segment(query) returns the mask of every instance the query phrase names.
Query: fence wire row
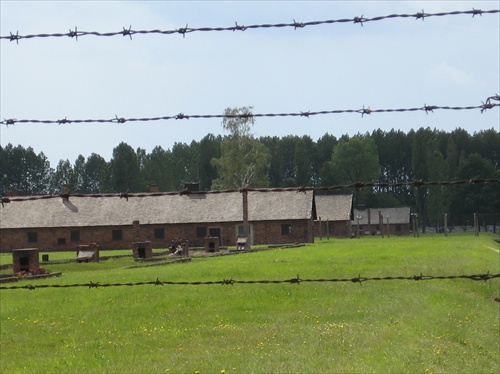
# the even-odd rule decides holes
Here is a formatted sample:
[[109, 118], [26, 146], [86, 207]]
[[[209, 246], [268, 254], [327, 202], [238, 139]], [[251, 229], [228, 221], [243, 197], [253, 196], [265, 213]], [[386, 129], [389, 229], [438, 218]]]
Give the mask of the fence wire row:
[[262, 193], [275, 192], [294, 191], [298, 192], [315, 191], [331, 191], [348, 189], [379, 188], [412, 187], [417, 188], [422, 187], [471, 185], [500, 183], [500, 179], [476, 178], [470, 179], [451, 181], [426, 181], [420, 180], [395, 182], [395, 183], [362, 182], [324, 187], [298, 187], [276, 188], [249, 188], [220, 190], [200, 191], [192, 191], [186, 190], [171, 192], [131, 193], [127, 192], [123, 193], [91, 194], [77, 194], [63, 193], [59, 195], [44, 195], [24, 197], [1, 197], [1, 204], [3, 208], [6, 204], [18, 202], [24, 202], [38, 200], [45, 200], [59, 198], [64, 198], [68, 200], [72, 197], [85, 198], [123, 198], [127, 200], [131, 198], [159, 197], [163, 196], [186, 195], [195, 195], [218, 194], [240, 192], [264, 192]]
[[370, 107], [359, 109], [347, 109], [316, 111], [297, 112], [285, 113], [260, 113], [255, 114], [251, 113], [243, 114], [199, 114], [189, 115], [182, 113], [176, 115], [156, 117], [132, 118], [125, 118], [116, 116], [110, 119], [69, 119], [67, 118], [56, 120], [24, 119], [3, 119], [0, 123], [7, 126], [11, 125], [31, 123], [32, 124], [57, 124], [61, 125], [65, 124], [102, 123], [113, 123], [122, 124], [128, 122], [145, 122], [174, 120], [193, 119], [197, 119], [250, 118], [275, 117], [308, 117], [320, 115], [351, 113], [361, 114], [362, 117], [375, 113], [395, 113], [423, 111], [427, 114], [436, 110], [475, 110], [480, 109], [482, 113], [488, 110], [500, 106], [500, 95], [496, 94], [487, 98], [481, 105], [469, 106], [445, 106], [425, 105], [421, 107], [389, 109], [371, 109]]
[[415, 281], [438, 280], [466, 279], [477, 281], [487, 281], [496, 278], [500, 278], [500, 274], [490, 274], [489, 272], [484, 274], [459, 275], [437, 276], [416, 275], [407, 277], [401, 276], [371, 277], [363, 277], [360, 275], [350, 278], [326, 278], [310, 279], [297, 277], [283, 280], [241, 280], [225, 279], [217, 281], [162, 281], [158, 278], [154, 281], [115, 283], [103, 283], [95, 282], [72, 284], [56, 284], [34, 285], [30, 284], [19, 286], [0, 286], [0, 289], [25, 289], [32, 290], [46, 288], [69, 288], [86, 287], [90, 288], [113, 287], [127, 287], [149, 285], [161, 286], [166, 285], [223, 285], [246, 284], [282, 284], [319, 283], [345, 283], [349, 282], [361, 284], [368, 281], [384, 281], [407, 280]]
[[186, 26], [178, 29], [162, 30], [157, 29], [151, 30], [133, 30], [131, 25], [127, 28], [123, 27], [123, 30], [114, 32], [80, 31], [76, 28], [65, 33], [50, 33], [19, 35], [19, 30], [15, 34], [10, 31], [10, 35], [0, 36], [0, 39], [19, 42], [22, 39], [45, 38], [57, 38], [66, 37], [78, 39], [79, 37], [88, 36], [108, 37], [119, 36], [128, 36], [132, 40], [132, 35], [143, 34], [180, 35], [184, 37], [189, 33], [198, 32], [202, 32], [243, 31], [253, 29], [288, 28], [300, 29], [309, 26], [313, 26], [342, 23], [351, 23], [363, 25], [365, 23], [400, 18], [412, 18], [418, 20], [423, 20], [430, 17], [438, 17], [460, 15], [472, 15], [472, 17], [478, 15], [500, 13], [499, 9], [487, 10], [474, 9], [463, 11], [456, 11], [433, 13], [417, 12], [413, 14], [393, 14], [368, 18], [363, 16], [351, 18], [336, 19], [319, 21], [299, 22], [294, 20], [290, 23], [266, 24], [240, 25], [236, 21], [234, 26], [224, 27], [204, 27], [194, 28]]

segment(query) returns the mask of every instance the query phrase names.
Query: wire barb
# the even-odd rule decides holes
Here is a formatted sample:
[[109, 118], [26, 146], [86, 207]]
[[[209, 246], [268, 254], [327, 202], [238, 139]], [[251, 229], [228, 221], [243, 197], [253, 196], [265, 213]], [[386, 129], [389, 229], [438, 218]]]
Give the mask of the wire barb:
[[115, 121], [120, 124], [122, 124], [126, 122], [126, 119], [124, 118], [118, 118], [118, 117], [116, 114], [115, 117], [114, 121]]
[[177, 30], [178, 33], [183, 35], [183, 38], [185, 38], [185, 35], [188, 31], [188, 25], [187, 23], [185, 28], [181, 28]]
[[127, 30], [124, 26], [123, 29], [122, 35], [124, 36], [128, 36], [127, 35], [131, 38], [129, 39], [132, 40], [132, 35], [131, 24]]
[[423, 9], [422, 8], [422, 12], [417, 12], [415, 18], [416, 16], [416, 20], [421, 19], [423, 20], [421, 21], [423, 21], [426, 15]]
[[294, 20], [293, 18], [293, 22], [294, 30], [296, 30], [298, 28], [304, 28], [304, 24], [300, 22], [296, 22], [295, 18]]
[[75, 38], [76, 41], [78, 41], [78, 33], [77, 28], [75, 25], [75, 29], [73, 32], [70, 28], [68, 35], [71, 38]]
[[234, 285], [234, 281], [231, 279], [223, 279], [221, 283], [221, 285], [229, 285], [233, 286]]
[[67, 120], [66, 116], [65, 118], [57, 121], [57, 122], [59, 125], [64, 124], [68, 124], [72, 122], [69, 120]]
[[95, 282], [90, 281], [88, 285], [89, 289], [92, 288], [96, 288], [100, 286], [98, 282], [94, 283]]
[[472, 18], [474, 18], [474, 16], [478, 15], [482, 16], [482, 10], [478, 9], [474, 9], [473, 7], [473, 11]]
[[363, 28], [363, 22], [366, 20], [363, 18], [363, 14], [361, 17], [354, 17], [353, 21], [355, 24], [359, 23]]
[[233, 28], [233, 32], [237, 30], [244, 31], [247, 29], [245, 26], [241, 26], [237, 24], [239, 23], [235, 22], [235, 27]]
[[18, 43], [20, 38], [22, 37], [18, 35], [20, 34], [19, 33], [18, 30], [14, 36], [11, 31], [10, 36], [10, 40], [11, 42], [15, 40], [18, 45], [20, 43]]

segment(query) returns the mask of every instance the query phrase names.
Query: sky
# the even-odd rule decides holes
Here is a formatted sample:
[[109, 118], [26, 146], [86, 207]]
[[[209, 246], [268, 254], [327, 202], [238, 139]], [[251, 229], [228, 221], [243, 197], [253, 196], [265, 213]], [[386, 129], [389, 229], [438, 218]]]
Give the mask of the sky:
[[[479, 16], [459, 15], [442, 17], [391, 19], [361, 24], [347, 23], [312, 26], [301, 28], [275, 28], [165, 35], [152, 34], [108, 37], [84, 36], [77, 38], [35, 38], [16, 41], [0, 40], [0, 118], [53, 120], [130, 118], [222, 113], [228, 107], [253, 106], [253, 113], [283, 113], [370, 108], [377, 109], [422, 107], [426, 105], [451, 106], [480, 105], [489, 97], [500, 93], [500, 13]], [[438, 12], [500, 9], [500, 1], [156, 1], [18, 1], [0, 0], [0, 32], [1, 36], [68, 32], [76, 27], [80, 31], [116, 32], [130, 27], [134, 30], [169, 30], [187, 27], [228, 27], [240, 25], [289, 23], [360, 17], [369, 18], [397, 13]], [[0, 144], [29, 147], [46, 155], [54, 169], [60, 160], [74, 162], [80, 154], [86, 158], [95, 152], [109, 161], [114, 147], [123, 142], [150, 152], [157, 146], [170, 150], [175, 143], [198, 141], [210, 133], [225, 135], [220, 119], [187, 119], [116, 124], [30, 124], [0, 125]], [[427, 114], [423, 112], [356, 114], [349, 113], [303, 117], [258, 118], [252, 130], [255, 137], [267, 136], [308, 135], [315, 141], [328, 133], [337, 137], [381, 130], [399, 129], [405, 132], [425, 126], [449, 132], [460, 127], [471, 133], [500, 126], [500, 108], [484, 112], [439, 110]]]

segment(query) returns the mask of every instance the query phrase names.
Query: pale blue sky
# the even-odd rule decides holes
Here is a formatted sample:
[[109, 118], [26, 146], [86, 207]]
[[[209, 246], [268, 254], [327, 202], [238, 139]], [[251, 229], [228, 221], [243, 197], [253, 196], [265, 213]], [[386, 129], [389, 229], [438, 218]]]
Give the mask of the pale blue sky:
[[[0, 41], [1, 63], [0, 118], [5, 119], [91, 119], [121, 117], [151, 117], [183, 114], [221, 114], [226, 107], [254, 106], [254, 113], [271, 113], [370, 108], [374, 109], [419, 107], [424, 105], [455, 106], [479, 105], [489, 96], [500, 93], [500, 17], [499, 13], [474, 17], [463, 15], [427, 18], [423, 21], [412, 19], [396, 19], [360, 24], [339, 24], [279, 29], [275, 28], [230, 32], [198, 32], [182, 35], [135, 35], [132, 41], [127, 37], [99, 37], [27, 39], [18, 42]], [[406, 13], [500, 9], [500, 1], [257, 1], [181, 2], [159, 1], [103, 1], [35, 2], [1, 0], [1, 35], [67, 32], [71, 29], [106, 32], [119, 31], [131, 25], [133, 30], [176, 29], [184, 27], [229, 27], [235, 25], [300, 22]], [[1, 146], [11, 143], [44, 152], [54, 168], [61, 158], [74, 162], [79, 153], [86, 157], [95, 152], [109, 160], [113, 148], [122, 141], [150, 152], [157, 144], [169, 149], [176, 142], [199, 140], [209, 133], [223, 134], [220, 120], [191, 120], [116, 124], [80, 124], [58, 125], [22, 124], [0, 127]], [[258, 118], [253, 130], [255, 136], [309, 135], [315, 141], [327, 132], [339, 137], [343, 134], [395, 128], [405, 131], [427, 126], [448, 131], [461, 127], [471, 132], [499, 127], [500, 110], [496, 108], [482, 114], [478, 111], [437, 111], [428, 115], [424, 112], [370, 115], [342, 114], [300, 118]]]

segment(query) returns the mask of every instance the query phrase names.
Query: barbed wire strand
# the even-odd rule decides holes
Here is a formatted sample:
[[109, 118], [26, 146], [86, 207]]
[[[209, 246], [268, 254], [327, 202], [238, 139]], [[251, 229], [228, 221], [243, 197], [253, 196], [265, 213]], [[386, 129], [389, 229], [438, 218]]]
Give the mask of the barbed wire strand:
[[[487, 98], [481, 105], [469, 106], [445, 106], [425, 105], [422, 107], [387, 109], [371, 109], [370, 107], [359, 109], [347, 109], [316, 111], [297, 112], [287, 113], [261, 113], [254, 114], [250, 113], [244, 114], [201, 114], [187, 115], [182, 112], [176, 115], [156, 117], [132, 118], [125, 118], [116, 116], [110, 119], [68, 119], [66, 116], [64, 119], [54, 120], [26, 119], [3, 119], [0, 123], [7, 126], [11, 125], [31, 123], [34, 124], [57, 124], [61, 125], [65, 124], [100, 123], [115, 123], [122, 124], [128, 122], [144, 122], [173, 120], [194, 119], [252, 118], [273, 117], [308, 117], [320, 115], [351, 113], [361, 114], [362, 117], [375, 113], [397, 113], [423, 111], [427, 114], [434, 112], [434, 110], [475, 110], [480, 109], [482, 114], [487, 110], [500, 106], [500, 95], [496, 94]], [[498, 101], [498, 103], [493, 102]]]
[[127, 28], [123, 27], [123, 30], [114, 32], [80, 31], [76, 28], [65, 33], [48, 33], [19, 35], [19, 30], [15, 34], [10, 31], [10, 35], [0, 36], [2, 40], [14, 41], [18, 44], [20, 40], [24, 39], [43, 38], [59, 38], [66, 37], [78, 39], [79, 37], [88, 36], [107, 37], [120, 36], [128, 36], [132, 41], [132, 36], [140, 34], [181, 35], [185, 37], [188, 33], [201, 32], [244, 31], [254, 29], [291, 28], [295, 30], [304, 28], [310, 26], [315, 26], [342, 23], [350, 23], [359, 24], [362, 26], [366, 23], [391, 19], [402, 18], [413, 18], [417, 20], [423, 20], [430, 17], [439, 17], [461, 15], [472, 15], [473, 18], [477, 15], [500, 13], [498, 9], [489, 10], [473, 9], [471, 10], [433, 13], [417, 12], [413, 14], [392, 14], [370, 18], [362, 16], [358, 17], [305, 22], [298, 22], [294, 20], [290, 23], [266, 24], [240, 25], [236, 21], [234, 26], [226, 27], [205, 27], [193, 28], [186, 26], [178, 29], [162, 30], [157, 29], [151, 30], [133, 30], [131, 25]]
[[185, 190], [169, 192], [137, 193], [131, 193], [127, 192], [121, 193], [89, 194], [74, 194], [66, 193], [58, 195], [42, 195], [26, 197], [2, 197], [1, 200], [2, 207], [9, 203], [22, 202], [60, 198], [64, 198], [69, 200], [70, 197], [87, 198], [124, 198], [128, 201], [129, 198], [138, 198], [183, 195], [195, 195], [218, 194], [241, 192], [264, 192], [262, 193], [293, 191], [297, 192], [316, 191], [329, 191], [349, 189], [378, 188], [411, 187], [416, 188], [434, 186], [447, 186], [472, 185], [500, 183], [500, 179], [473, 178], [473, 179], [458, 180], [452, 181], [425, 181], [421, 180], [394, 182], [358, 182], [333, 186], [317, 187], [298, 187], [276, 188], [255, 188], [233, 189], [202, 191], [193, 191]]
[[246, 284], [283, 284], [287, 283], [291, 284], [310, 283], [344, 283], [349, 282], [361, 284], [368, 281], [384, 281], [407, 280], [417, 281], [438, 280], [466, 279], [477, 281], [487, 281], [496, 278], [500, 278], [500, 274], [490, 274], [489, 272], [484, 274], [458, 275], [438, 276], [416, 275], [407, 277], [403, 276], [369, 277], [363, 277], [360, 275], [350, 278], [337, 278], [303, 279], [298, 276], [294, 278], [282, 280], [240, 280], [226, 279], [215, 281], [162, 281], [158, 278], [154, 281], [133, 282], [119, 283], [105, 283], [93, 282], [73, 284], [54, 284], [34, 285], [30, 284], [19, 286], [0, 286], [0, 290], [26, 289], [31, 290], [46, 288], [67, 288], [86, 287], [90, 288], [111, 287], [127, 287], [147, 285], [209, 285], [223, 285]]

